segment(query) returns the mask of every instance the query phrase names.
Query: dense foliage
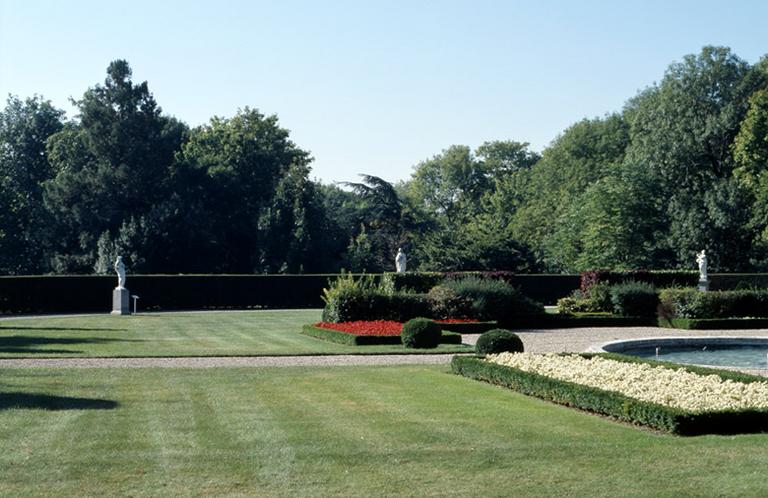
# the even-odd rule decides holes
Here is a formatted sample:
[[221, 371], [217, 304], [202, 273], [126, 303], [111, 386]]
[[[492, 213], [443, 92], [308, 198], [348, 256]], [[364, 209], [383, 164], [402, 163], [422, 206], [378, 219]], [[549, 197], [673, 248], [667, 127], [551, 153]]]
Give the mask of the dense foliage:
[[695, 289], [665, 289], [660, 294], [663, 318], [686, 318], [699, 319], [745, 317], [768, 317], [768, 290], [744, 290], [700, 292]]
[[475, 348], [478, 354], [494, 354], [504, 352], [524, 352], [524, 346], [522, 340], [512, 331], [505, 329], [492, 329], [480, 335], [477, 340]]
[[216, 117], [195, 129], [163, 113], [146, 82], [134, 83], [128, 63], [119, 59], [109, 65], [105, 81], [88, 89], [75, 102], [77, 117], [70, 119], [40, 96], [23, 100], [11, 95], [0, 113], [0, 274], [107, 273], [116, 254], [123, 254], [132, 273], [286, 273], [391, 270], [398, 247], [406, 249], [409, 269], [428, 271], [501, 270], [516, 272], [572, 272], [598, 268], [622, 271], [635, 268], [691, 269], [696, 252], [707, 249], [711, 271], [765, 271], [768, 264], [768, 57], [751, 65], [723, 47], [707, 47], [670, 65], [661, 80], [629, 99], [622, 110], [602, 117], [582, 120], [565, 129], [541, 154], [531, 151], [527, 143], [511, 140], [489, 141], [476, 148], [456, 144], [415, 166], [411, 178], [395, 185], [371, 174], [339, 187], [310, 181], [312, 157], [291, 139], [276, 117], [245, 106], [232, 117]]
[[402, 324], [401, 339], [404, 346], [408, 348], [434, 348], [439, 345], [442, 334], [441, 326], [434, 321], [426, 318], [414, 318]]

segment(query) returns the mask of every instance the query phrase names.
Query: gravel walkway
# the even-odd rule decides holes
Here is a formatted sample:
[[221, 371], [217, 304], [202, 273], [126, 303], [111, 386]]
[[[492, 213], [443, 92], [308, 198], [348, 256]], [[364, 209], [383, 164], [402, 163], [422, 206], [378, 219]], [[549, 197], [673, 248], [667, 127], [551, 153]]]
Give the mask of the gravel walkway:
[[[110, 358], [0, 359], [0, 368], [192, 368], [247, 367], [317, 366], [440, 364], [447, 364], [454, 354], [435, 354], [431, 355], [347, 355], [222, 357], [130, 358]], [[582, 352], [605, 342], [622, 339], [650, 337], [732, 336], [768, 337], [768, 329], [688, 331], [650, 327], [625, 327], [621, 328], [578, 328], [537, 330], [531, 329], [517, 331], [528, 352]], [[467, 334], [463, 336], [465, 344], [474, 344], [479, 334]]]

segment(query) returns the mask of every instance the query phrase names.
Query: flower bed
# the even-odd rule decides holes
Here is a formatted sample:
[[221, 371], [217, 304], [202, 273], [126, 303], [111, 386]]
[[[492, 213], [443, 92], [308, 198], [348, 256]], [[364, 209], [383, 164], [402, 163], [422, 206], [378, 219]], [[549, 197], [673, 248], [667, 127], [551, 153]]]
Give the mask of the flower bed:
[[399, 336], [401, 332], [402, 326], [402, 322], [383, 320], [375, 320], [371, 321], [357, 321], [333, 323], [324, 322], [316, 323], [315, 327], [361, 336]]
[[513, 389], [522, 393], [606, 415], [622, 420], [674, 433], [688, 435], [707, 433], [736, 433], [768, 430], [768, 385], [764, 378], [698, 367], [691, 368], [627, 358], [619, 355], [542, 355], [502, 353], [498, 355], [489, 355], [488, 359], [454, 357], [451, 368], [456, 373]]
[[[401, 344], [400, 336], [403, 324], [401, 322], [385, 320], [372, 320], [368, 321], [357, 321], [333, 323], [321, 322], [303, 327], [303, 333], [314, 337], [344, 344], [354, 345]], [[441, 343], [448, 344], [461, 344], [461, 334], [444, 330]], [[466, 324], [475, 325], [474, 321], [462, 319], [438, 320], [441, 325], [458, 326]]]

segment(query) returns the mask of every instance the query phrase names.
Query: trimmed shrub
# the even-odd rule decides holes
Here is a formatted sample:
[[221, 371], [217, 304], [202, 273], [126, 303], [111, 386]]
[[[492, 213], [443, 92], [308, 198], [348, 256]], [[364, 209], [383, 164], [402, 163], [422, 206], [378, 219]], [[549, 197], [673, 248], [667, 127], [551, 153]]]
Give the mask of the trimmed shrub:
[[509, 284], [498, 280], [488, 280], [471, 277], [455, 280], [448, 280], [443, 285], [453, 291], [459, 296], [471, 303], [471, 317], [480, 320], [494, 320], [503, 324], [512, 321], [517, 317], [540, 314], [545, 313], [542, 305], [528, 298]]
[[478, 354], [494, 354], [504, 352], [523, 352], [524, 348], [522, 340], [512, 331], [505, 329], [493, 329], [480, 335], [477, 341], [475, 348]]
[[768, 290], [745, 290], [700, 292], [696, 289], [665, 289], [660, 294], [662, 318], [678, 318], [703, 319], [749, 317], [768, 317]]
[[441, 340], [442, 332], [440, 325], [433, 321], [427, 318], [415, 318], [404, 323], [401, 334], [401, 339], [404, 346], [408, 348], [433, 348], [437, 347]]
[[642, 317], [651, 317], [656, 316], [659, 302], [659, 298], [658, 293], [652, 284], [641, 282], [628, 282], [623, 284], [619, 284], [611, 287], [610, 294], [614, 313], [621, 316]]
[[430, 316], [437, 319], [464, 318], [472, 315], [471, 305], [471, 301], [465, 297], [460, 296], [455, 290], [443, 285], [437, 285], [431, 289], [427, 295], [431, 311]]

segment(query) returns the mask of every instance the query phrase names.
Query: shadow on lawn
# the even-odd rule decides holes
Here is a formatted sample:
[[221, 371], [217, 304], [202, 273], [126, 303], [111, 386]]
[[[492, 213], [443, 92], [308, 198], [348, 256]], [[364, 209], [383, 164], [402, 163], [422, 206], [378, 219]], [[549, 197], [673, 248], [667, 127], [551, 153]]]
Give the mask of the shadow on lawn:
[[56, 337], [32, 336], [25, 336], [15, 335], [11, 336], [0, 337], [0, 353], [78, 353], [81, 351], [58, 349], [54, 350], [50, 349], [35, 349], [36, 346], [57, 345], [92, 344], [103, 344], [113, 342], [143, 342], [143, 340], [137, 339], [124, 339], [89, 337], [66, 338]]
[[40, 409], [56, 411], [57, 410], [102, 410], [113, 409], [118, 406], [118, 402], [111, 400], [84, 398], [39, 394], [35, 394], [20, 392], [0, 392], [0, 411], [12, 409]]
[[106, 328], [84, 327], [65, 327], [47, 326], [49, 327], [41, 326], [4, 326], [0, 325], [0, 330], [35, 330], [42, 331], [46, 330], [55, 331], [126, 331], [126, 328]]

